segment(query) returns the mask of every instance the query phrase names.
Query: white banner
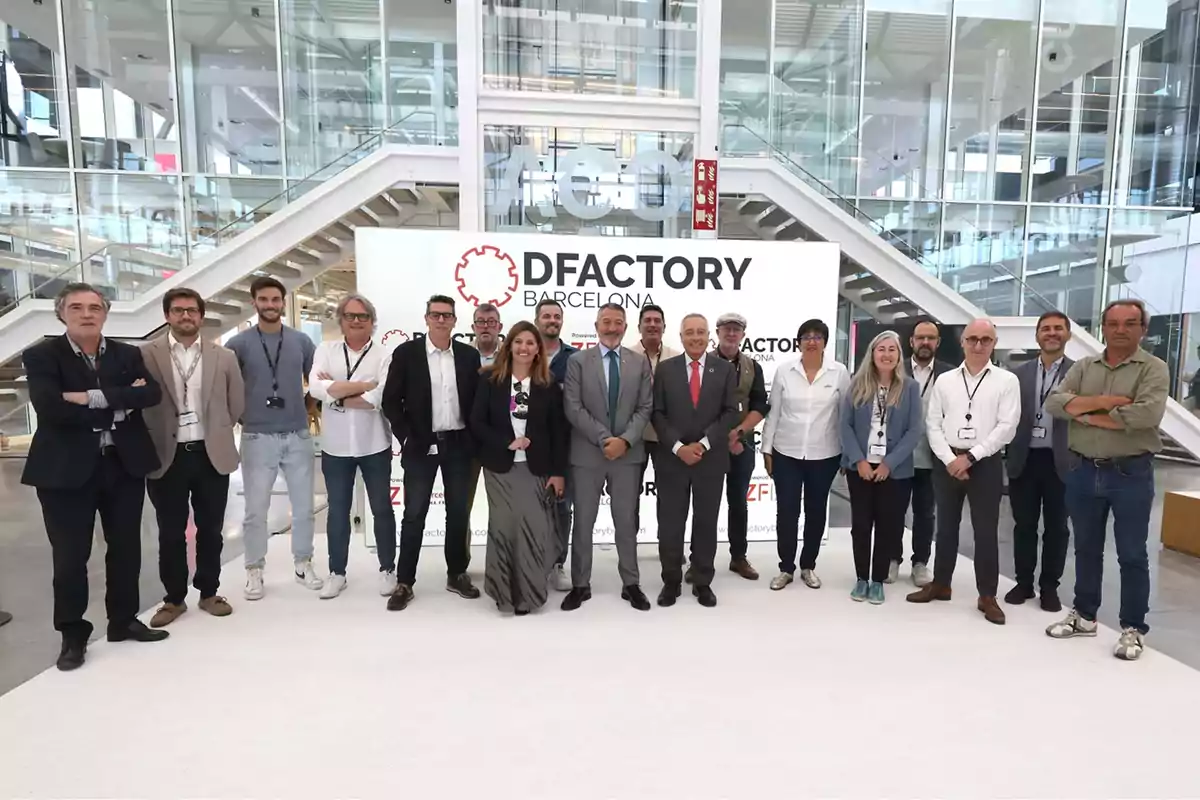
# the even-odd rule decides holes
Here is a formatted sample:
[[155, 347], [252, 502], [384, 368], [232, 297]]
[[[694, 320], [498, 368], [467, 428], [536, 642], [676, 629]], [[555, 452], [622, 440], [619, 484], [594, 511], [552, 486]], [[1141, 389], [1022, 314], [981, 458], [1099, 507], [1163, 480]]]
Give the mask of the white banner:
[[[749, 326], [742, 350], [762, 366], [768, 389], [777, 365], [797, 356], [794, 339], [801, 322], [816, 317], [835, 330], [838, 293], [839, 251], [837, 244], [730, 240], [663, 239], [448, 232], [367, 228], [356, 231], [357, 289], [374, 302], [380, 316], [377, 336], [388, 348], [424, 334], [425, 301], [433, 294], [451, 295], [458, 305], [455, 337], [470, 343], [473, 309], [480, 302], [491, 302], [499, 308], [504, 330], [521, 319], [533, 321], [535, 305], [545, 297], [556, 299], [564, 309], [562, 340], [579, 349], [597, 345], [594, 323], [598, 306], [613, 301], [627, 308], [626, 346], [636, 343], [638, 310], [647, 302], [663, 307], [666, 317], [665, 342], [682, 350], [677, 328], [684, 314], [701, 313], [708, 318], [715, 347], [715, 321], [722, 312], [738, 312], [747, 318]], [[749, 540], [775, 540], [774, 487], [762, 467], [761, 455], [749, 488]], [[643, 484], [640, 541], [657, 542], [654, 473], [649, 467]], [[444, 502], [439, 478], [427, 522], [426, 536], [430, 544], [445, 536]], [[487, 503], [481, 484], [471, 518], [474, 543], [486, 543]], [[604, 497], [594, 533], [597, 543], [613, 541], [613, 528]], [[404, 496], [398, 444], [393, 463], [393, 499], [399, 517]], [[722, 509], [720, 535], [726, 539], [726, 513]]]

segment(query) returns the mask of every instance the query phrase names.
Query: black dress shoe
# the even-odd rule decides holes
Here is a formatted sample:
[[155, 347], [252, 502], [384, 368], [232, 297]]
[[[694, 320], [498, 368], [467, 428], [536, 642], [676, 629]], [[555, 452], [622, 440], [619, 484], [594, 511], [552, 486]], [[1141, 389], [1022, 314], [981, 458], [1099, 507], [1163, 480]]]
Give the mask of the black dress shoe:
[[413, 589], [408, 584], [398, 584], [396, 588], [389, 597], [387, 604], [387, 610], [392, 611], [397, 611], [404, 610], [414, 597]]
[[575, 587], [570, 590], [561, 605], [561, 609], [565, 611], [572, 611], [578, 609], [583, 603], [591, 599], [592, 595], [590, 587]]
[[628, 601], [633, 608], [640, 611], [646, 611], [651, 609], [651, 604], [638, 584], [633, 584], [623, 587], [621, 594], [622, 599]]
[[481, 595], [480, 591], [475, 587], [467, 573], [462, 573], [457, 575], [449, 577], [446, 586], [447, 590], [457, 594], [467, 599], [478, 599]]
[[684, 578], [684, 582], [691, 586], [694, 583], [695, 575], [693, 567], [689, 565], [685, 572]]
[[668, 607], [674, 605], [677, 598], [681, 596], [681, 588], [680, 584], [666, 584], [661, 590], [656, 602], [661, 607]]
[[524, 616], [529, 614], [531, 612], [527, 609], [517, 609], [513, 611], [515, 616]]
[[701, 605], [707, 607], [715, 607], [717, 604], [717, 599], [710, 586], [693, 586], [693, 594]]
[[61, 651], [56, 663], [57, 668], [61, 671], [72, 671], [84, 665], [87, 644], [86, 638], [64, 638]]
[[1042, 590], [1040, 597], [1040, 605], [1043, 610], [1048, 612], [1057, 613], [1062, 611], [1063, 606], [1056, 590]]
[[1005, 595], [1004, 599], [1005, 603], [1009, 604], [1018, 605], [1023, 604], [1026, 600], [1034, 598], [1036, 594], [1032, 586], [1017, 584]]
[[157, 642], [168, 638], [170, 632], [163, 630], [153, 630], [140, 621], [136, 619], [126, 625], [117, 627], [109, 626], [106, 639], [110, 642], [132, 641], [141, 642]]
[[13, 618], [12, 614], [4, 611], [0, 611], [0, 626], [4, 625], [11, 621]]

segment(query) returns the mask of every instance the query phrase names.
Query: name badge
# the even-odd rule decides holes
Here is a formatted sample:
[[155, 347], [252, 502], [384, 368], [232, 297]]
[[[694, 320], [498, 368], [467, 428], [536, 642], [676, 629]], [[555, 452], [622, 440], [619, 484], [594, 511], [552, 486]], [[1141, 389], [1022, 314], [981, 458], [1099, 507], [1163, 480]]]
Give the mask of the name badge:
[[179, 425], [184, 426], [189, 426], [198, 424], [198, 414], [194, 411], [187, 411], [179, 414], [178, 419]]
[[1031, 434], [1033, 439], [1044, 439], [1046, 436], [1046, 428], [1038, 426], [1032, 428]]
[[887, 452], [886, 445], [880, 444], [871, 444], [869, 447], [869, 456], [886, 456]]
[[974, 427], [965, 427], [958, 430], [958, 438], [961, 440], [974, 440], [976, 437], [976, 433]]
[[429, 456], [436, 456], [438, 453], [438, 448], [437, 444], [431, 445], [427, 454]]

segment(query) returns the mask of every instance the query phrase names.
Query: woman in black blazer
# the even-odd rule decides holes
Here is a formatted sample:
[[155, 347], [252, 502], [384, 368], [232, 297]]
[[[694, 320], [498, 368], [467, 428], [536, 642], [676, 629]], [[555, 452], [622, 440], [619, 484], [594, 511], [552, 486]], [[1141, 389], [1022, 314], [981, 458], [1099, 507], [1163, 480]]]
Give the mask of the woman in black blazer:
[[489, 517], [484, 590], [501, 611], [523, 615], [542, 606], [547, 601], [548, 561], [554, 558], [557, 546], [555, 503], [563, 495], [567, 464], [568, 426], [563, 409], [561, 391], [551, 376], [541, 337], [534, 324], [522, 321], [513, 326], [498, 351], [494, 364], [482, 371], [471, 414], [470, 430], [478, 445], [478, 459], [482, 465], [489, 507]]

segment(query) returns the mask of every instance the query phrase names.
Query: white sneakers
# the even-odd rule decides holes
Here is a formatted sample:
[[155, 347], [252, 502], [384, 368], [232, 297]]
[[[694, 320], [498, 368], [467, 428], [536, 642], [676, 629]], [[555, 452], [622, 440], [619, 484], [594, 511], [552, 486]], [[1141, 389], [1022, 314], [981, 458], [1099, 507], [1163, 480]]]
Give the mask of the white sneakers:
[[294, 569], [296, 582], [311, 590], [319, 590], [323, 587], [324, 582], [316, 573], [311, 558], [295, 562]]
[[1114, 650], [1114, 656], [1122, 660], [1133, 661], [1140, 657], [1144, 649], [1144, 635], [1134, 628], [1124, 627]]
[[911, 578], [912, 582], [917, 588], [921, 588], [932, 582], [932, 574], [928, 566], [924, 563], [917, 562], [913, 564], [911, 572]]
[[898, 580], [901, 564], [901, 562], [897, 561], [891, 561], [889, 565], [888, 577], [882, 582], [886, 584], [893, 584]]
[[556, 564], [551, 575], [551, 580], [556, 591], [561, 592], [569, 592], [573, 587], [571, 578], [562, 564]]
[[[1098, 627], [1097, 622], [1084, 619], [1077, 611], [1071, 610], [1065, 619], [1049, 626], [1046, 630], [1047, 635], [1056, 639], [1065, 639], [1079, 637], [1093, 637], [1097, 635]], [[1113, 650], [1114, 657], [1122, 660], [1131, 661], [1139, 659], [1144, 650], [1144, 634], [1131, 627], [1124, 627]]]
[[262, 599], [265, 593], [262, 568], [255, 567], [247, 569], [247, 579], [244, 591], [244, 598], [251, 601]]
[[323, 600], [336, 598], [347, 586], [347, 578], [343, 575], [331, 574], [320, 593], [319, 597]]
[[381, 570], [378, 574], [378, 588], [380, 596], [390, 596], [395, 590], [398, 584], [396, 575], [393, 570]]

